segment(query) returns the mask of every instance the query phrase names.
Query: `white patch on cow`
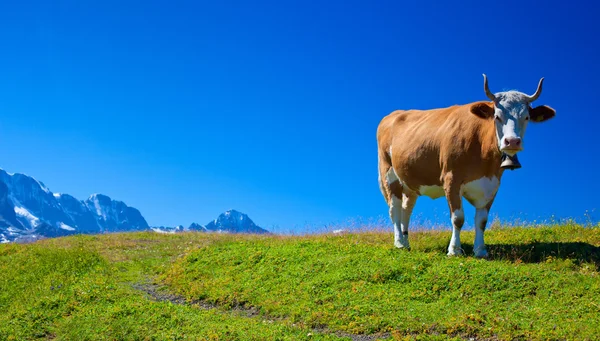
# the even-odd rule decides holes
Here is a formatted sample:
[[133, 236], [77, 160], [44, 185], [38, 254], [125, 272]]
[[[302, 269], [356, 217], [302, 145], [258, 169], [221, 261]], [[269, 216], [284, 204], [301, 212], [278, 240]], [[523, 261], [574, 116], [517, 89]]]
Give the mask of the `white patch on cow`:
[[451, 240], [448, 249], [448, 256], [462, 255], [464, 253], [461, 247], [460, 234], [461, 229], [454, 224], [455, 221], [460, 220], [464, 221], [464, 213], [462, 209], [458, 209], [453, 212], [451, 216], [451, 220], [453, 224], [453, 230]]
[[[517, 128], [517, 126], [515, 122], [515, 119], [511, 117], [512, 118], [506, 119], [505, 123], [502, 127], [503, 138], [514, 138], [518, 137]], [[501, 146], [501, 148], [507, 147], [506, 146], [502, 141]]]
[[456, 209], [452, 214], [451, 219], [452, 217], [452, 222], [457, 221], [455, 220], [460, 220], [464, 221], [464, 211], [461, 209]]
[[462, 195], [469, 200], [470, 203], [477, 208], [481, 208], [486, 206], [493, 198], [497, 191], [499, 186], [499, 182], [498, 178], [494, 176], [490, 178], [486, 177], [481, 178], [467, 183], [462, 186]]
[[394, 171], [392, 167], [391, 166], [386, 174], [386, 180], [388, 185], [389, 185], [394, 182], [394, 181], [399, 180]]
[[[500, 118], [500, 122], [496, 121], [496, 132], [499, 148], [502, 149], [506, 146], [504, 142], [504, 138], [519, 137], [521, 138], [521, 148], [523, 148], [523, 140], [526, 128], [528, 123], [526, 119], [528, 115], [528, 106], [526, 102], [526, 95], [517, 91], [507, 91], [495, 94], [495, 95], [499, 103], [495, 106], [495, 116]], [[506, 154], [513, 155], [516, 153], [511, 151], [506, 151]]]
[[409, 200], [407, 195], [403, 191], [402, 198], [402, 209], [405, 210], [409, 207], [408, 206]]
[[488, 210], [485, 208], [481, 208], [476, 210], [475, 221], [475, 232], [474, 249], [474, 253], [475, 257], [481, 258], [485, 258], [488, 254], [485, 247], [484, 238], [484, 233], [483, 224], [487, 221], [488, 217]]
[[445, 196], [445, 192], [442, 186], [425, 186], [425, 185], [419, 187], [419, 193], [422, 195], [430, 197], [432, 199], [436, 199]]

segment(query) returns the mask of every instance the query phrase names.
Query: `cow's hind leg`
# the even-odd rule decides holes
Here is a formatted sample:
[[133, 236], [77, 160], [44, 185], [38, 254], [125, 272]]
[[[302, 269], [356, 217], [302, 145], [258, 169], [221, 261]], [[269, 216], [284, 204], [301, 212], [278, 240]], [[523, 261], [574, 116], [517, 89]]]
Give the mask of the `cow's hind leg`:
[[401, 233], [402, 209], [402, 195], [403, 189], [392, 167], [388, 156], [380, 151], [378, 169], [379, 167], [379, 180], [380, 188], [385, 200], [389, 207], [389, 215], [394, 227], [394, 244], [396, 247], [403, 248], [408, 246], [407, 238]]
[[408, 224], [412, 210], [416, 201], [416, 196], [404, 194], [404, 189], [392, 168], [391, 167], [386, 175], [387, 184], [390, 194], [390, 198], [389, 205], [390, 209], [389, 213], [394, 227], [394, 243], [395, 247], [405, 249], [410, 249], [408, 238]]
[[445, 179], [444, 187], [451, 214], [451, 220], [453, 228], [451, 240], [448, 249], [448, 256], [464, 255], [464, 252], [461, 246], [460, 235], [462, 227], [464, 223], [464, 213], [462, 205], [462, 199], [461, 195], [460, 184], [452, 179], [452, 175], [448, 175]]
[[408, 229], [412, 212], [417, 200], [417, 195], [406, 190], [405, 189], [402, 195], [401, 216], [400, 226], [401, 234], [400, 238], [398, 239], [399, 243], [395, 243], [396, 247], [410, 249], [409, 241], [408, 236]]

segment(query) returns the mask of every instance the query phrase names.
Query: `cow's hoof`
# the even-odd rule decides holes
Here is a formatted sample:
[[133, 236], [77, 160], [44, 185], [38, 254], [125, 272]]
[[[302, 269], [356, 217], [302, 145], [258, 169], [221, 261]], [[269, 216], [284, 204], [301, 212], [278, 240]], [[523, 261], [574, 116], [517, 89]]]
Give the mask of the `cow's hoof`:
[[395, 243], [395, 248], [409, 251], [411, 250], [410, 246], [406, 244]]
[[486, 249], [478, 249], [480, 250], [475, 250], [474, 255], [477, 258], [487, 259], [489, 256], [489, 255]]
[[447, 256], [452, 257], [458, 256], [462, 256], [464, 255], [464, 251], [460, 248], [453, 248], [448, 250]]
[[410, 244], [407, 236], [405, 234], [394, 240], [394, 246], [399, 249], [411, 250], [410, 249]]

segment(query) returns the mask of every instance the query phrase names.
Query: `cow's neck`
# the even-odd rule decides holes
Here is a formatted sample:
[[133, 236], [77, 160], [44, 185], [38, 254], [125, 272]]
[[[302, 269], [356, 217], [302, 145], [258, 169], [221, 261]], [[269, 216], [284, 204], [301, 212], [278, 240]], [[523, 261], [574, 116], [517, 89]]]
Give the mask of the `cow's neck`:
[[499, 148], [497, 140], [495, 123], [493, 119], [489, 119], [482, 122], [481, 127], [479, 130], [479, 137], [481, 142], [482, 150], [481, 156], [483, 161], [489, 167], [485, 167], [491, 172], [497, 171], [496, 175], [500, 177], [503, 172], [500, 166], [502, 161], [502, 153]]

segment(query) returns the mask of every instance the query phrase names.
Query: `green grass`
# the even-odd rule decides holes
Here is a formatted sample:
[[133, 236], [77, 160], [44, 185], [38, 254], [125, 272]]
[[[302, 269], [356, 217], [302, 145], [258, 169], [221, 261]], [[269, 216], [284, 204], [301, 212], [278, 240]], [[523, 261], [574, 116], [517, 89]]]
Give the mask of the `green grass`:
[[[449, 258], [445, 255], [450, 232], [424, 232], [410, 234], [412, 251], [394, 250], [391, 232], [369, 232], [341, 235], [322, 235], [297, 237], [228, 235], [193, 233], [171, 235], [136, 233], [95, 236], [75, 236], [42, 241], [26, 245], [0, 245], [0, 340], [25, 340], [44, 339], [67, 340], [278, 340], [351, 339], [348, 334], [380, 335], [382, 339], [420, 339], [435, 340], [479, 338], [497, 340], [596, 339], [600, 330], [600, 228], [568, 225], [539, 228], [496, 228], [485, 233], [491, 259], [481, 260], [470, 257]], [[167, 285], [169, 291], [188, 299], [188, 304], [155, 301], [138, 287], [154, 281]], [[468, 255], [472, 254], [472, 232], [463, 232], [463, 246]], [[196, 306], [198, 302], [215, 304], [218, 308], [208, 309]], [[253, 315], [238, 307], [255, 309]]]
[[166, 236], [149, 233], [137, 233], [93, 237], [81, 236], [48, 240], [29, 245], [0, 245], [0, 340], [25, 340], [44, 339], [67, 340], [276, 340], [337, 339], [318, 335], [308, 336], [311, 330], [295, 327], [285, 323], [270, 323], [261, 318], [248, 318], [238, 313], [217, 309], [209, 310], [199, 309], [192, 306], [153, 301], [142, 292], [131, 287], [135, 283], [145, 283], [148, 278], [168, 268], [170, 259], [183, 251], [183, 247], [208, 243], [214, 236], [191, 234], [184, 236]]

